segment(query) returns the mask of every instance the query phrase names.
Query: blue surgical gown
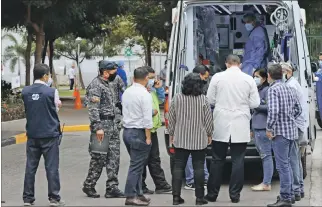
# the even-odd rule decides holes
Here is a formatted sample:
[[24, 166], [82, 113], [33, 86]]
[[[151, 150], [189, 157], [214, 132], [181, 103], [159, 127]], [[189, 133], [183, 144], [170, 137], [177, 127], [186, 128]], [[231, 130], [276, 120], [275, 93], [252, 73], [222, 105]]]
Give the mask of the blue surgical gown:
[[263, 68], [267, 67], [267, 53], [269, 45], [265, 32], [266, 32], [264, 28], [261, 26], [256, 26], [250, 34], [248, 39], [245, 45], [242, 66], [242, 71], [252, 76], [254, 71], [254, 69]]

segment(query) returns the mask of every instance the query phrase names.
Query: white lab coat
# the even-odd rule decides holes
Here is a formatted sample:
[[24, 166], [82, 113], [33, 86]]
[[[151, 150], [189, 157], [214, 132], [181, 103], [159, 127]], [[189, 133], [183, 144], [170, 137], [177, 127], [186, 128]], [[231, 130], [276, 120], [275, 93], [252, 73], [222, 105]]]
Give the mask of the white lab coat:
[[256, 83], [252, 77], [244, 73], [238, 67], [234, 66], [223, 72], [217, 73], [213, 76], [208, 89], [207, 96], [209, 103], [215, 106], [213, 114], [214, 122], [214, 127], [213, 140], [216, 141], [228, 143], [231, 138], [231, 143], [244, 143], [250, 141], [250, 122], [251, 118], [250, 109], [257, 108], [260, 104], [260, 99]]

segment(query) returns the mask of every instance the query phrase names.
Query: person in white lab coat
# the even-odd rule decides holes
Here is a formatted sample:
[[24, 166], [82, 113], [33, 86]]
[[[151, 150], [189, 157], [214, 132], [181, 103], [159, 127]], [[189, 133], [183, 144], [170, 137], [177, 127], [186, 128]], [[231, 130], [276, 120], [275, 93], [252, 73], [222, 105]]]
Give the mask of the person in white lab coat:
[[227, 70], [214, 75], [210, 83], [207, 94], [208, 102], [214, 106], [213, 119], [214, 117], [214, 129], [212, 145], [212, 162], [207, 186], [208, 194], [206, 195], [206, 199], [211, 202], [215, 202], [218, 196], [222, 180], [222, 175], [227, 153], [228, 147], [230, 144], [230, 153], [232, 161], [232, 170], [229, 188], [230, 199], [234, 203], [238, 203], [240, 200], [240, 193], [243, 187], [244, 179], [244, 160], [247, 144], [250, 140], [250, 121], [251, 117], [250, 110], [256, 108], [260, 105], [260, 99], [255, 81], [252, 77], [242, 72], [240, 68], [240, 58], [236, 55], [228, 55], [226, 62]]
[[68, 73], [68, 77], [70, 81], [70, 90], [73, 90], [74, 85], [75, 81], [74, 83], [75, 75], [75, 64], [72, 64], [72, 66], [69, 70]]

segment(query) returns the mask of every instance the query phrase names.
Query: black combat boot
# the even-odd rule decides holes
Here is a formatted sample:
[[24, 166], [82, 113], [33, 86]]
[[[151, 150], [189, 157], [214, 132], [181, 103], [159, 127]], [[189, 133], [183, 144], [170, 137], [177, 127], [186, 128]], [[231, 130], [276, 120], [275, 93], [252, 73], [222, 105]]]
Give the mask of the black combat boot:
[[105, 197], [106, 198], [125, 198], [125, 196], [123, 192], [117, 188], [114, 188], [110, 190], [106, 190]]
[[87, 188], [83, 187], [82, 191], [89, 197], [94, 198], [98, 198], [100, 197], [99, 193], [98, 195], [95, 189], [96, 188]]
[[179, 196], [173, 196], [173, 205], [179, 205], [184, 203], [184, 199], [183, 199]]

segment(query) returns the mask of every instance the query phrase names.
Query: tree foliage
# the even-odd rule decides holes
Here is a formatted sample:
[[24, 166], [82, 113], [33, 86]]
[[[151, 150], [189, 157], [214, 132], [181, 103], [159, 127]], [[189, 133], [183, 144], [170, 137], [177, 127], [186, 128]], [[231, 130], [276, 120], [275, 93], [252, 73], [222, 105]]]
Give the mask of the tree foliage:
[[[101, 38], [95, 38], [91, 41], [84, 39], [80, 40], [76, 40], [76, 37], [73, 35], [67, 35], [67, 36], [57, 39], [55, 43], [55, 54], [57, 54], [57, 56], [62, 56], [74, 61], [78, 64], [79, 72], [79, 80], [82, 88], [85, 89], [85, 87], [82, 76], [82, 72], [80, 68], [80, 64], [85, 60], [83, 59], [90, 59], [94, 56], [97, 56], [97, 54], [100, 54], [100, 50], [97, 46], [102, 44]], [[79, 46], [79, 53], [78, 50], [78, 44]]]
[[[12, 34], [8, 33], [7, 33], [2, 36], [2, 39], [6, 39], [10, 40], [13, 44], [6, 47], [4, 51], [3, 62], [5, 65], [9, 60], [9, 67], [12, 73], [13, 72], [14, 72], [16, 65], [19, 64], [20, 59], [26, 67], [26, 58], [25, 56], [27, 48], [27, 35], [25, 34], [23, 35], [22, 42], [18, 42], [18, 41]], [[35, 45], [33, 43], [32, 47], [32, 51], [36, 50], [35, 49]]]
[[163, 32], [164, 18], [165, 9], [160, 1], [140, 0], [132, 1], [128, 1], [124, 0], [122, 5], [125, 5], [127, 12], [132, 16], [135, 23], [135, 27], [138, 32], [142, 37], [144, 41], [144, 46], [146, 50], [146, 64], [151, 66], [151, 47], [153, 39]]

